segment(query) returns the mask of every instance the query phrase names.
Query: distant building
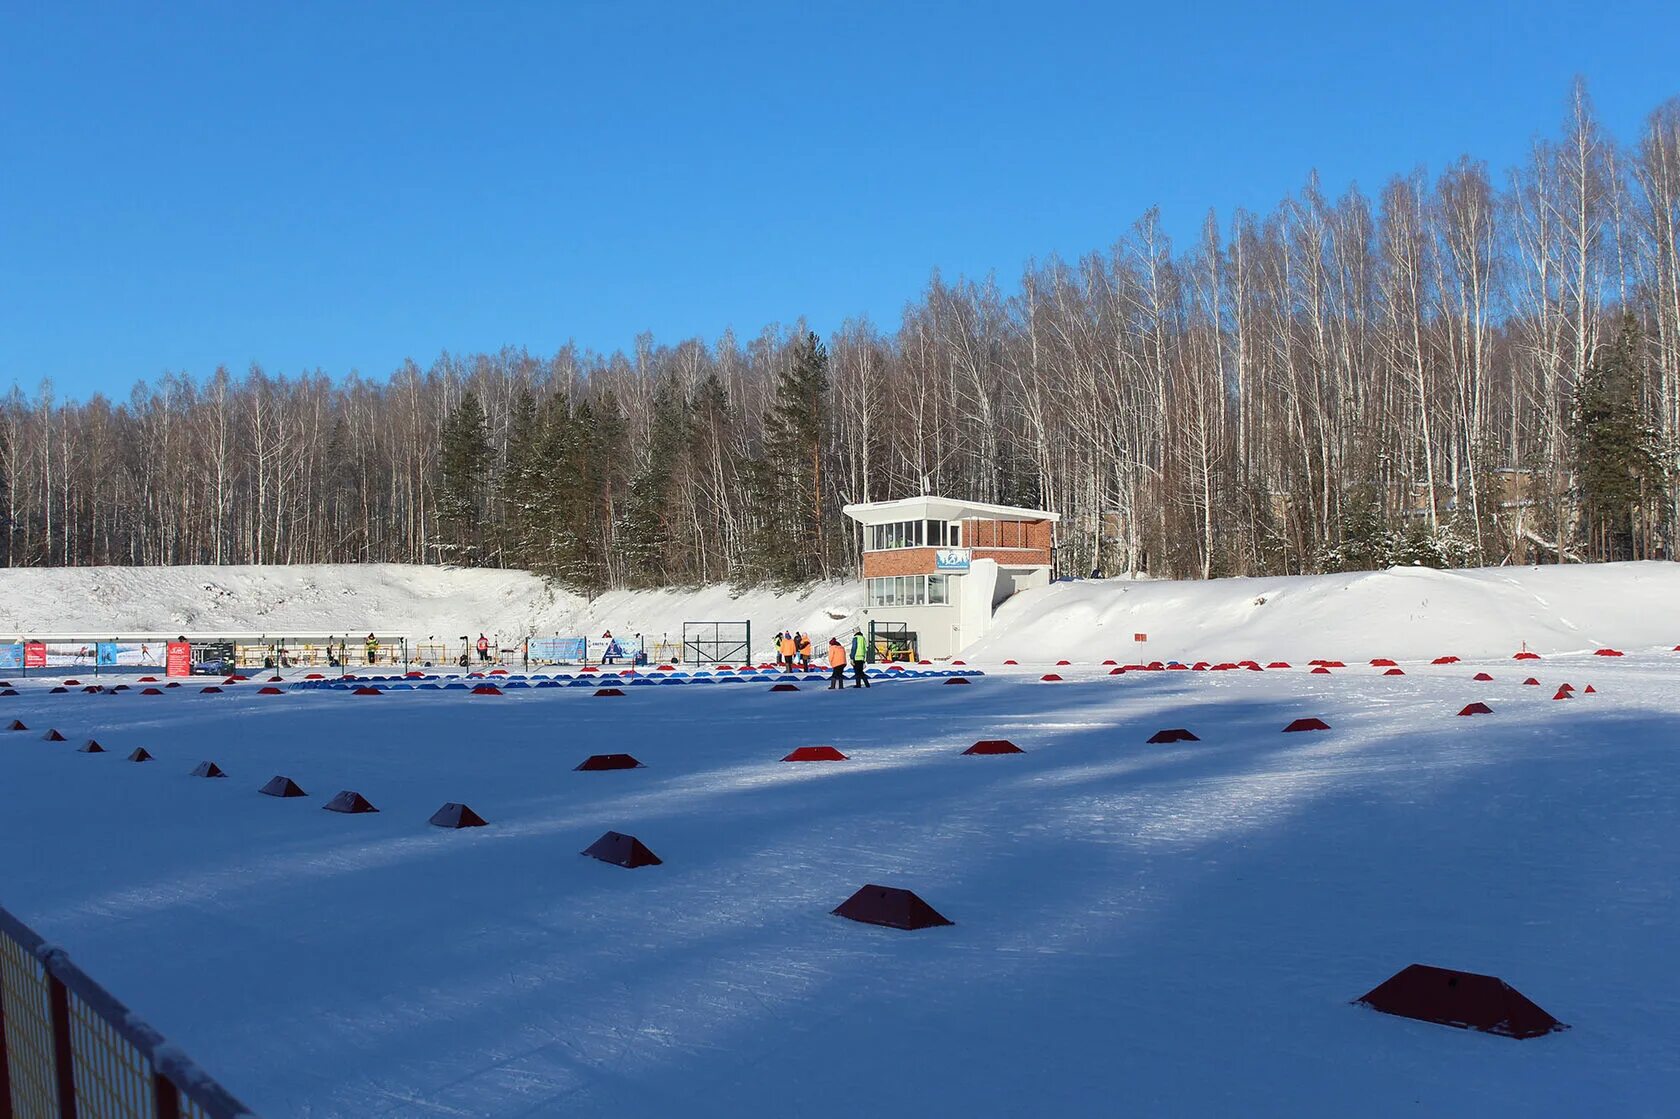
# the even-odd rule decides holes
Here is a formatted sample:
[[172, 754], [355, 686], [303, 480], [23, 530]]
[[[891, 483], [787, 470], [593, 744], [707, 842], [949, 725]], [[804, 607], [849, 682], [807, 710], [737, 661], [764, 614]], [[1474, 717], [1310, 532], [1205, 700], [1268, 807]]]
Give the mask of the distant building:
[[922, 496], [892, 501], [846, 505], [844, 513], [862, 526], [866, 613], [877, 638], [896, 645], [893, 634], [914, 635], [916, 650], [923, 657], [948, 657], [958, 653], [986, 633], [996, 606], [1018, 591], [1049, 584], [1056, 512]]

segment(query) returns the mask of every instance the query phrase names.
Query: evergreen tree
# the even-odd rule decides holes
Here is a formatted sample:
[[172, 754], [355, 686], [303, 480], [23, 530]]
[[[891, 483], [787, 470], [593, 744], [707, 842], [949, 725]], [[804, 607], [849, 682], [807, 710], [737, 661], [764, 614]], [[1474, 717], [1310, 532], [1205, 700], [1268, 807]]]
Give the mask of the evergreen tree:
[[528, 388], [521, 387], [511, 407], [504, 466], [498, 486], [498, 498], [501, 508], [500, 529], [504, 563], [528, 566], [536, 549], [542, 497], [545, 436], [543, 418]]
[[635, 585], [659, 586], [669, 582], [668, 554], [672, 537], [670, 522], [670, 479], [674, 473], [686, 467], [691, 424], [687, 402], [669, 377], [657, 385], [652, 402], [649, 437], [642, 465], [630, 481], [617, 534], [630, 580]]
[[1389, 565], [1398, 549], [1396, 540], [1387, 528], [1379, 505], [1375, 485], [1356, 486], [1342, 503], [1339, 542], [1321, 551], [1319, 569], [1329, 572], [1379, 570]]
[[823, 456], [827, 437], [828, 350], [814, 332], [796, 344], [789, 360], [778, 375], [774, 399], [765, 419], [764, 455], [754, 466], [752, 478], [757, 526], [753, 559], [760, 572], [777, 583], [793, 583], [827, 574], [828, 529], [824, 498]]
[[484, 411], [475, 393], [469, 389], [442, 425], [440, 444], [440, 480], [437, 503], [438, 546], [443, 558], [474, 565], [482, 559], [486, 488], [489, 448]]
[[1576, 487], [1589, 556], [1610, 560], [1632, 558], [1641, 509], [1666, 479], [1660, 436], [1644, 416], [1640, 329], [1634, 317], [1625, 315], [1616, 339], [1599, 352], [1576, 388], [1574, 424]]

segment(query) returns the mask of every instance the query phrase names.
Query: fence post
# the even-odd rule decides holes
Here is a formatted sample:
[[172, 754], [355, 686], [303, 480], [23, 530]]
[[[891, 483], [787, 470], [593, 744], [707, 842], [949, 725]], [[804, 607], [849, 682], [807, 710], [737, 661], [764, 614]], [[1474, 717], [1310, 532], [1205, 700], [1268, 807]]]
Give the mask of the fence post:
[[6, 1020], [4, 1000], [4, 983], [0, 981], [0, 1119], [14, 1119], [9, 1071], [9, 1059], [6, 1044]]
[[50, 1021], [59, 1113], [60, 1119], [78, 1119], [74, 1080], [74, 1065], [67, 988], [48, 966]]
[[153, 1084], [156, 1119], [180, 1119], [179, 1090], [163, 1073], [153, 1070]]

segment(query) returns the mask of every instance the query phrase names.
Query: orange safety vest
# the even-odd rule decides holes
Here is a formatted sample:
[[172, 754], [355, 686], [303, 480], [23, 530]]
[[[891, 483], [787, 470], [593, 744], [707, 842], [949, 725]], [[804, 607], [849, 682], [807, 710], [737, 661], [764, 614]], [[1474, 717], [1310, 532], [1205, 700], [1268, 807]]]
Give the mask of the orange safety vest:
[[812, 650], [812, 642], [808, 636], [802, 636], [799, 640], [799, 651], [800, 655], [808, 658]]
[[847, 658], [844, 646], [836, 642], [831, 642], [828, 649], [830, 667], [840, 667], [846, 664]]
[[785, 656], [792, 656], [796, 650], [796, 644], [795, 639], [790, 635], [786, 635], [781, 642], [781, 653]]

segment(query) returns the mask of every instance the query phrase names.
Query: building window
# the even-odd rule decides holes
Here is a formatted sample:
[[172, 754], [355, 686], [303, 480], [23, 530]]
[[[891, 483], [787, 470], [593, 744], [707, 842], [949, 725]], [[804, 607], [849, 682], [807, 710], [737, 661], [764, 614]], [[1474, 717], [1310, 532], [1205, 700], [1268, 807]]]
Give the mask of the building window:
[[875, 551], [919, 547], [955, 547], [961, 544], [961, 523], [955, 521], [925, 520], [884, 523], [866, 526], [865, 537], [865, 551]]
[[913, 575], [872, 578], [867, 580], [868, 606], [875, 607], [945, 605], [949, 603], [948, 577], [943, 575]]

